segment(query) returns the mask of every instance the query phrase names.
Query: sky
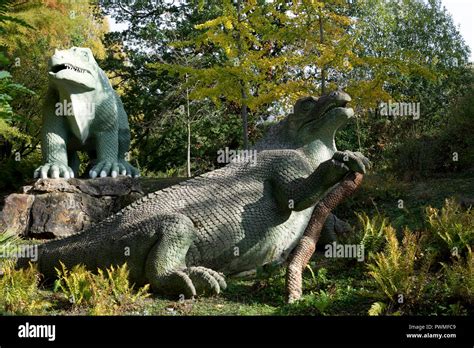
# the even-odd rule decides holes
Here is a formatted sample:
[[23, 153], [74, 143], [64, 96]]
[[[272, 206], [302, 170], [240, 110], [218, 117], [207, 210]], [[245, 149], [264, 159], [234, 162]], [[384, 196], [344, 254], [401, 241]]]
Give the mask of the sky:
[[[474, 0], [441, 0], [443, 5], [451, 15], [454, 22], [471, 51], [470, 61], [474, 63], [474, 21], [472, 18], [474, 14]], [[127, 27], [127, 23], [116, 23], [113, 18], [108, 16], [111, 31], [124, 31]]]

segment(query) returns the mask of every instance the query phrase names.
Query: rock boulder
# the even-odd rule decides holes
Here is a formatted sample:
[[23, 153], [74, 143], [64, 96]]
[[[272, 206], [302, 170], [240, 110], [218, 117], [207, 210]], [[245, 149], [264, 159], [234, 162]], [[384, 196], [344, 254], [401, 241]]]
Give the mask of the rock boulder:
[[72, 235], [118, 211], [143, 195], [139, 180], [128, 177], [121, 177], [115, 178], [107, 177], [92, 179], [39, 179], [31, 185], [22, 187], [22, 193], [14, 193], [6, 197], [2, 213], [0, 215], [0, 232], [6, 230], [29, 238], [50, 239]]

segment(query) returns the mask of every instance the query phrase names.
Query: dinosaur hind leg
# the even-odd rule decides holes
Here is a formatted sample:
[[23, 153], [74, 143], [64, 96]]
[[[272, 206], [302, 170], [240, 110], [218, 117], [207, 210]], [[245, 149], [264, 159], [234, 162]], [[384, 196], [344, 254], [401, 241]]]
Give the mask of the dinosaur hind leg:
[[188, 298], [202, 294], [216, 294], [226, 287], [225, 281], [223, 277], [220, 273], [204, 267], [187, 267], [185, 261], [187, 253], [196, 235], [194, 225], [190, 219], [183, 215], [178, 214], [174, 215], [161, 216], [156, 219], [160, 221], [159, 231], [160, 237], [154, 245], [148, 254], [145, 266], [145, 275], [151, 286], [154, 291], [168, 295]]

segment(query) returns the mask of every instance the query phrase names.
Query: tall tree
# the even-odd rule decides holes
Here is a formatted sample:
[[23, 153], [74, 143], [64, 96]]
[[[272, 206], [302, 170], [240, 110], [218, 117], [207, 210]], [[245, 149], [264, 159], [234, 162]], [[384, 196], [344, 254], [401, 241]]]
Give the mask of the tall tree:
[[[314, 1], [291, 2], [283, 1], [249, 1], [233, 3], [229, 0], [220, 1], [222, 10], [217, 17], [195, 26], [201, 33], [193, 39], [185, 42], [174, 43], [175, 46], [190, 48], [197, 54], [204, 49], [213, 50], [217, 59], [213, 65], [198, 68], [176, 64], [153, 64], [154, 69], [175, 73], [182, 78], [189, 75], [188, 82], [198, 87], [189, 95], [194, 99], [211, 99], [218, 105], [222, 102], [239, 105], [242, 121], [244, 147], [247, 146], [247, 113], [249, 109], [254, 112], [277, 103], [281, 106], [288, 106], [298, 97], [305, 94], [317, 94], [318, 85], [323, 81], [318, 76], [323, 70], [317, 68], [324, 66], [345, 70], [344, 61], [350, 58], [351, 41], [344, 28], [350, 24], [350, 18], [338, 13], [333, 9], [343, 5], [340, 1], [333, 1], [334, 8], [327, 6], [322, 2]], [[321, 28], [320, 17], [325, 17], [326, 40], [322, 44], [318, 38]]]
[[[387, 157], [386, 151], [422, 134], [439, 130], [446, 124], [448, 101], [461, 92], [459, 87], [467, 74], [466, 64], [469, 50], [449, 15], [438, 0], [423, 1], [419, 0], [402, 1], [394, 0], [366, 0], [353, 2], [347, 9], [347, 14], [354, 19], [354, 24], [350, 29], [350, 33], [355, 39], [354, 53], [356, 58], [351, 61], [351, 71], [338, 77], [338, 83], [344, 85], [353, 98], [359, 114], [356, 125], [351, 125], [339, 140], [357, 143], [353, 135], [358, 134], [362, 150], [374, 157], [382, 160]], [[402, 102], [420, 102], [420, 119], [382, 117], [376, 112], [380, 102], [388, 102], [388, 100]]]
[[118, 88], [130, 118], [130, 124], [133, 136], [132, 148], [137, 159], [142, 163], [142, 167], [147, 175], [153, 175], [159, 171], [188, 173], [188, 169], [182, 171], [183, 167], [190, 167], [191, 174], [199, 174], [215, 165], [215, 154], [218, 149], [238, 141], [239, 132], [236, 127], [233, 108], [215, 108], [209, 100], [199, 100], [189, 99], [189, 123], [187, 119], [187, 99], [186, 92], [192, 93], [194, 86], [191, 82], [184, 87], [186, 75], [180, 78], [162, 71], [150, 69], [149, 64], [155, 62], [164, 64], [174, 62], [201, 68], [206, 66], [216, 59], [212, 51], [204, 49], [197, 54], [191, 50], [173, 46], [171, 42], [181, 42], [189, 40], [197, 35], [194, 25], [204, 22], [213, 17], [219, 10], [218, 1], [207, 1], [205, 12], [200, 9], [197, 1], [155, 2], [131, 2], [101, 1], [101, 9], [115, 18], [117, 22], [127, 23], [127, 28], [121, 32], [109, 33], [106, 39], [110, 54], [104, 64], [112, 72], [114, 85]]

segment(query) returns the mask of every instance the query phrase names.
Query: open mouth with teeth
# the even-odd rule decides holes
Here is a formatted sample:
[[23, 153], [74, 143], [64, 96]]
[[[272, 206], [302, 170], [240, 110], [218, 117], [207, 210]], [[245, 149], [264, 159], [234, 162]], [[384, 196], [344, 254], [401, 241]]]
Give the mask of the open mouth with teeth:
[[66, 63], [67, 64], [60, 64], [56, 65], [51, 68], [51, 72], [56, 73], [63, 70], [72, 70], [76, 72], [82, 73], [86, 73], [89, 72], [85, 69], [80, 68], [70, 64]]

